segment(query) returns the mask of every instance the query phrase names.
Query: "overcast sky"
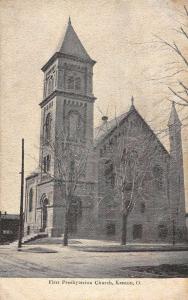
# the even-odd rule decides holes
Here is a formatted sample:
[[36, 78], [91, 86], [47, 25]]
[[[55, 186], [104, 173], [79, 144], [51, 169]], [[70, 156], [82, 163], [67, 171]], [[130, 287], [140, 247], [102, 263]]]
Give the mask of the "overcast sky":
[[[165, 98], [171, 96], [168, 85], [175, 86], [178, 79], [185, 77], [184, 66], [174, 53], [161, 45], [155, 35], [170, 41], [175, 40], [185, 54], [186, 49], [183, 39], [176, 30], [185, 19], [183, 15], [183, 5], [187, 1], [157, 0], [85, 0], [75, 1], [71, 0], [37, 1], [2, 0], [0, 4], [1, 12], [1, 147], [1, 193], [0, 208], [9, 212], [18, 212], [20, 196], [21, 137], [25, 137], [25, 170], [27, 175], [37, 166], [40, 123], [40, 108], [38, 104], [42, 101], [43, 81], [43, 75], [40, 69], [54, 53], [62, 39], [70, 14], [73, 26], [88, 53], [97, 63], [94, 68], [94, 93], [97, 98], [95, 106], [95, 126], [99, 125], [101, 121], [100, 109], [105, 115], [108, 111], [109, 118], [114, 117], [115, 113], [119, 114], [129, 109], [131, 96], [135, 96], [135, 106], [155, 131], [166, 128], [170, 110], [170, 102]], [[188, 127], [183, 126], [183, 137], [184, 162], [186, 166], [186, 188], [188, 185], [188, 141], [185, 136], [188, 135]], [[176, 107], [184, 124], [188, 123], [186, 119], [188, 109]], [[159, 137], [168, 149], [168, 135], [164, 134]], [[183, 70], [175, 76], [171, 77], [178, 69]]]

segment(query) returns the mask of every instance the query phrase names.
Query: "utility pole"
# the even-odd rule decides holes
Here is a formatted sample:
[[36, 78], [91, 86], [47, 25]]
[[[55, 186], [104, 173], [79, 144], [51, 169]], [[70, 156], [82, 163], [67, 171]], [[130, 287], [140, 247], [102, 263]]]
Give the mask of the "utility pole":
[[22, 153], [21, 170], [21, 186], [20, 203], [20, 214], [19, 231], [19, 235], [18, 246], [18, 250], [22, 247], [22, 243], [23, 227], [23, 205], [24, 189], [24, 139], [22, 139]]

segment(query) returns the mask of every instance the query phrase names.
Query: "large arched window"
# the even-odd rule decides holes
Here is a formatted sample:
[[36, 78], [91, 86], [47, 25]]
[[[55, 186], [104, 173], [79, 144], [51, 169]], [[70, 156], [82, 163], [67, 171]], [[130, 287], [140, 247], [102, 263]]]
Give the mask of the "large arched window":
[[80, 134], [80, 121], [81, 123], [80, 114], [76, 111], [72, 111], [69, 113], [68, 120], [68, 124], [69, 138], [72, 139], [76, 140]]
[[31, 213], [33, 206], [33, 189], [31, 188], [29, 192], [29, 210]]
[[51, 138], [51, 128], [52, 118], [50, 113], [48, 113], [46, 118], [45, 127], [45, 142], [49, 142], [49, 141]]

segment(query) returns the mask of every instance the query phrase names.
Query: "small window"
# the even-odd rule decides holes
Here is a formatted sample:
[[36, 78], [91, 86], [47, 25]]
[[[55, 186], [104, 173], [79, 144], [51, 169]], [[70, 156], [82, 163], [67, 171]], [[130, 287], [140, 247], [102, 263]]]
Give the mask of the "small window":
[[145, 203], [143, 201], [141, 204], [141, 208], [140, 209], [141, 213], [144, 213], [145, 211]]
[[142, 237], [142, 225], [140, 224], [136, 224], [134, 225], [133, 226], [133, 239], [141, 239]]
[[43, 170], [46, 174], [47, 170], [47, 164], [46, 157], [44, 157], [43, 160]]
[[161, 240], [165, 240], [167, 236], [168, 232], [167, 226], [166, 225], [162, 225], [162, 224], [158, 226], [158, 236]]
[[50, 169], [50, 155], [47, 155], [46, 160], [46, 168], [48, 172]]
[[115, 235], [116, 231], [116, 228], [114, 223], [110, 223], [106, 225], [106, 234], [109, 235]]
[[29, 211], [32, 211], [33, 205], [33, 190], [31, 187], [29, 194]]

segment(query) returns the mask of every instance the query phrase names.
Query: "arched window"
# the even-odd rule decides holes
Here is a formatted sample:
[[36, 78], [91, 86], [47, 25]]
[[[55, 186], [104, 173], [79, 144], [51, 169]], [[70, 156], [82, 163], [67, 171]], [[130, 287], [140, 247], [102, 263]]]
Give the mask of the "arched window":
[[50, 167], [51, 157], [52, 156], [48, 155], [44, 157], [43, 160], [43, 169], [44, 173], [48, 173], [46, 172], [50, 171]]
[[48, 95], [53, 91], [54, 87], [54, 79], [52, 74], [48, 79], [47, 82], [47, 93]]
[[80, 90], [81, 88], [81, 80], [78, 76], [76, 79], [75, 77], [75, 88], [76, 90]]
[[74, 89], [74, 77], [72, 76], [70, 77], [68, 77], [67, 84], [67, 88], [70, 89]]
[[52, 120], [51, 115], [49, 112], [46, 118], [45, 127], [45, 142], [49, 142], [49, 141], [51, 137], [51, 124]]
[[155, 181], [156, 184], [159, 190], [160, 189], [163, 187], [163, 170], [161, 166], [159, 165], [155, 165], [153, 168], [153, 174]]
[[31, 188], [29, 192], [29, 210], [31, 213], [33, 206], [33, 189]]
[[104, 169], [105, 181], [106, 183], [111, 185], [113, 188], [115, 184], [115, 177], [113, 164], [111, 160], [109, 160], [105, 162]]

